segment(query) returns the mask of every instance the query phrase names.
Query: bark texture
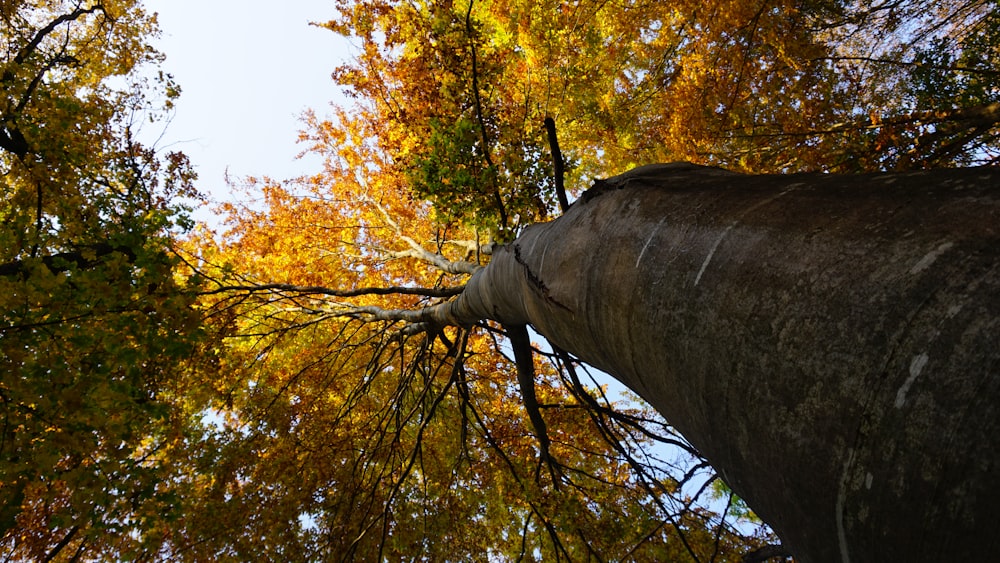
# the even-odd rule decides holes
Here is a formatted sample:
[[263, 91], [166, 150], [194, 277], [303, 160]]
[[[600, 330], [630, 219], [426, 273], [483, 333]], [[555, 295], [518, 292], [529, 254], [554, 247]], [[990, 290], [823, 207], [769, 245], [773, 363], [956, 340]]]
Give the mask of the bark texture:
[[496, 252], [489, 266], [475, 275], [463, 295], [438, 314], [440, 321], [467, 322], [487, 317], [509, 324], [530, 324], [562, 348], [617, 378], [651, 403], [712, 462], [730, 486], [767, 520], [801, 562], [990, 560], [1000, 548], [1000, 356], [1000, 170], [971, 169], [857, 176], [806, 175], [746, 176], [683, 164], [646, 166], [596, 184], [559, 219], [529, 228], [513, 243]]

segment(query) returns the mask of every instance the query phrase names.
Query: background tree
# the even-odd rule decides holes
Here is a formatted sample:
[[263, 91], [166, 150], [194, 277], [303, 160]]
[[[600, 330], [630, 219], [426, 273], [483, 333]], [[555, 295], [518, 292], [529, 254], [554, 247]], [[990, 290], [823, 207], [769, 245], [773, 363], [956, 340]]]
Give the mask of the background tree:
[[134, 141], [135, 125], [159, 114], [147, 93], [168, 106], [178, 91], [168, 76], [154, 72], [160, 57], [146, 43], [156, 24], [132, 2], [6, 2], [0, 3], [0, 209], [0, 343], [0, 549], [8, 560], [118, 559], [134, 557], [148, 538], [150, 523], [172, 514], [169, 481], [173, 470], [164, 461], [187, 440], [198, 439], [189, 425], [188, 401], [196, 398], [186, 359], [199, 343], [199, 317], [180, 290], [187, 284], [174, 276], [175, 257], [170, 253], [171, 236], [190, 224], [173, 198], [193, 195], [193, 176], [182, 154], [158, 154]]

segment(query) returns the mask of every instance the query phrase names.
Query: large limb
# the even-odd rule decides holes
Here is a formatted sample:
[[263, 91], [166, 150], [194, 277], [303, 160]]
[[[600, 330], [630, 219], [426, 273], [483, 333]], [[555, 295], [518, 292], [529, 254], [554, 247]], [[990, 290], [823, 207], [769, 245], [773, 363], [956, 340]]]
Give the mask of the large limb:
[[553, 172], [555, 188], [561, 210], [564, 214], [568, 210], [569, 204], [564, 185], [565, 165], [563, 157], [559, 146], [554, 118], [546, 117], [544, 121], [544, 125], [547, 132], [548, 139], [553, 160]]
[[540, 411], [534, 385], [534, 379], [535, 373], [530, 339], [527, 326], [522, 324], [515, 325], [504, 325], [514, 356], [518, 380], [524, 405], [539, 443], [540, 455], [540, 461], [552, 466], [549, 451], [551, 442], [548, 436], [546, 425]]

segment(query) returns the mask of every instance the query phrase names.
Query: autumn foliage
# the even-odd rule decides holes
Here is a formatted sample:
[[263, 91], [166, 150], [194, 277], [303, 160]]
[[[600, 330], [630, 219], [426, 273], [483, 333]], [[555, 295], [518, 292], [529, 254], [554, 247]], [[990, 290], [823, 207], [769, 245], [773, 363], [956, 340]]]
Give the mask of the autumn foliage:
[[202, 345], [200, 322], [185, 280], [176, 277], [177, 260], [169, 250], [173, 234], [189, 223], [174, 198], [194, 195], [193, 176], [183, 155], [159, 153], [135, 141], [136, 127], [160, 110], [146, 96], [171, 100], [178, 92], [167, 75], [138, 78], [134, 69], [154, 67], [161, 59], [145, 42], [155, 23], [131, 2], [0, 2], [3, 44], [0, 48], [0, 323], [0, 420], [0, 549], [12, 560], [130, 558], [142, 551], [143, 533], [174, 512], [169, 462], [186, 440], [197, 439], [190, 423], [195, 415], [191, 359]]
[[135, 1], [0, 3], [3, 34], [0, 104], [0, 313], [2, 428], [0, 439], [0, 548], [11, 560], [541, 560], [734, 561], [777, 540], [720, 484], [696, 452], [650, 409], [603, 386], [570, 356], [536, 341], [535, 388], [551, 445], [547, 461], [523, 400], [503, 326], [434, 326], [410, 314], [458, 294], [495, 246], [559, 212], [545, 117], [555, 122], [571, 195], [597, 178], [648, 162], [686, 160], [747, 171], [860, 170], [995, 163], [1000, 102], [996, 87], [998, 22], [993, 2], [656, 2], [447, 2], [341, 1], [324, 27], [352, 38], [357, 52], [333, 74], [355, 104], [304, 117], [303, 147], [323, 158], [322, 170], [291, 182], [247, 177], [221, 211], [220, 226], [191, 228], [180, 199], [195, 197], [193, 175], [183, 154], [164, 154], [135, 141], [139, 124], [159, 117], [180, 90], [156, 68], [161, 56], [147, 45], [157, 26]]

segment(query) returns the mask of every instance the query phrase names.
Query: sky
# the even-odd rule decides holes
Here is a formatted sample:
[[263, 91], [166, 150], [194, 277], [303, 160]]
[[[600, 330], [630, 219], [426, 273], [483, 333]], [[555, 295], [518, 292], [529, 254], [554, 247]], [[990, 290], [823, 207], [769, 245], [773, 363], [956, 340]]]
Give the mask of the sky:
[[[173, 75], [182, 91], [173, 116], [157, 146], [162, 150], [179, 150], [187, 154], [199, 173], [198, 187], [217, 201], [227, 199], [226, 172], [236, 178], [252, 175], [283, 179], [319, 170], [317, 159], [295, 160], [302, 147], [296, 143], [303, 111], [311, 108], [321, 115], [327, 114], [331, 102], [347, 103], [329, 75], [351, 56], [348, 41], [331, 31], [308, 25], [312, 21], [327, 21], [334, 16], [334, 3], [329, 0], [294, 0], [287, 2], [252, 0], [145, 0], [147, 11], [157, 13], [162, 36], [153, 43], [167, 58], [161, 69]], [[205, 220], [208, 210], [199, 210], [195, 218]]]

